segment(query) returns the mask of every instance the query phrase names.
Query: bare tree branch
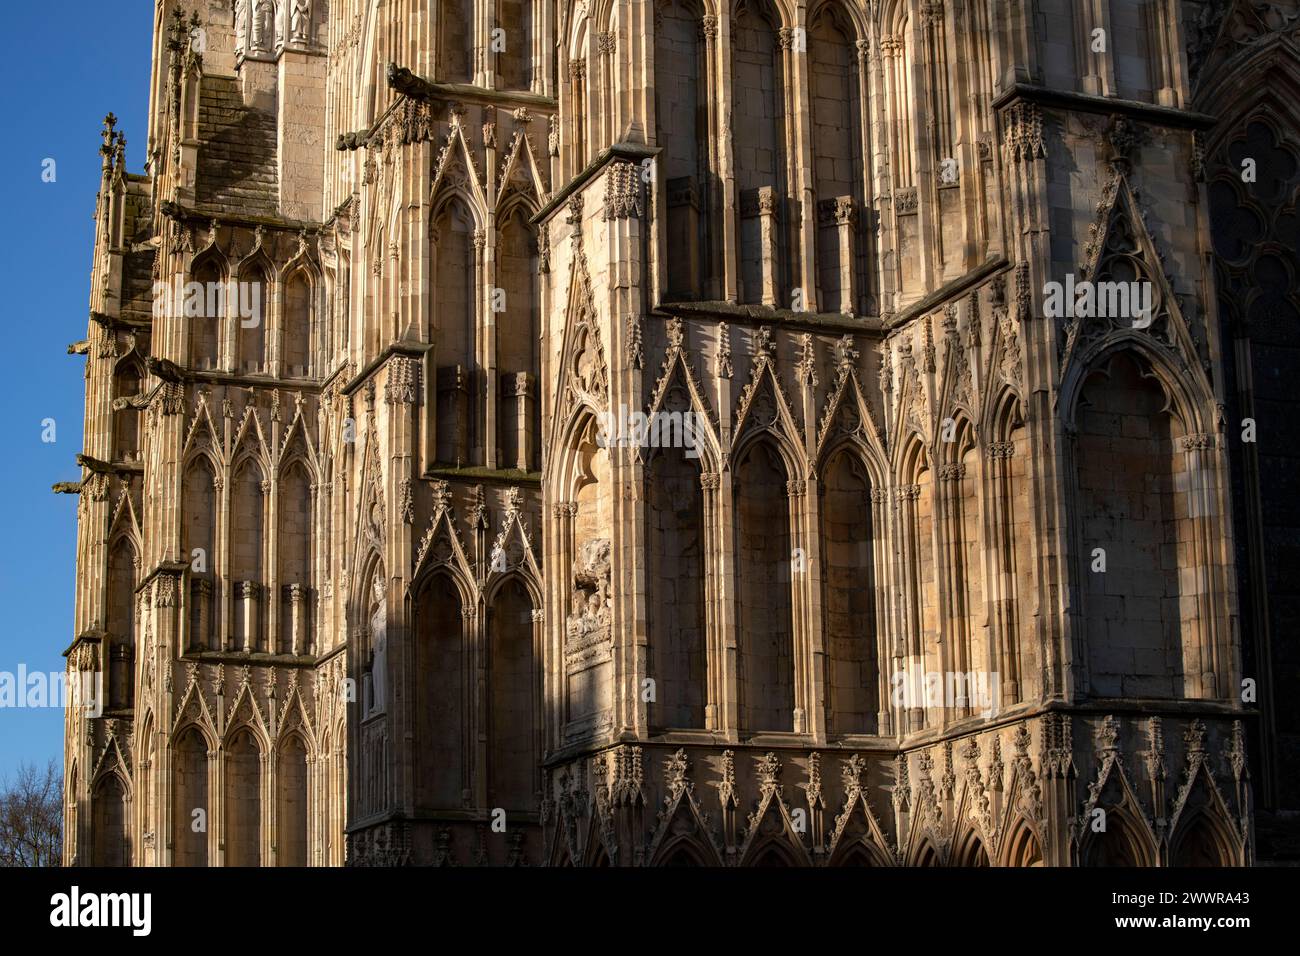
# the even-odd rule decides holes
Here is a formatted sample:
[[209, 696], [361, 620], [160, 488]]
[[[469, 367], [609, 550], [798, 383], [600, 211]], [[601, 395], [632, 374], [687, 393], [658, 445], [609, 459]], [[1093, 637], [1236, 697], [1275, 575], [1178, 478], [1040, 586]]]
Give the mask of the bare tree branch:
[[43, 770], [25, 763], [20, 766], [12, 783], [7, 779], [0, 781], [0, 867], [47, 867], [60, 866], [62, 861], [63, 819], [63, 783], [61, 767], [52, 758]]

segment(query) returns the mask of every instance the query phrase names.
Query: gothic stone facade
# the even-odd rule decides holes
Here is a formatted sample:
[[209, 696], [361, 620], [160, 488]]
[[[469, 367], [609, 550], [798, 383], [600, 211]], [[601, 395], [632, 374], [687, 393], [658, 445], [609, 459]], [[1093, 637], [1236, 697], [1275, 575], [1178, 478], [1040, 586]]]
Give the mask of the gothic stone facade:
[[[74, 671], [105, 674], [104, 712], [67, 714], [67, 862], [146, 865], [528, 864], [533, 865], [1221, 865], [1253, 862], [1266, 820], [1286, 819], [1300, 719], [1274, 701], [1273, 672], [1294, 671], [1295, 653], [1270, 640], [1295, 605], [1297, 504], [1282, 493], [1298, 426], [1284, 399], [1294, 383], [1300, 9], [1295, 0], [546, 0], [158, 0], [144, 173], [128, 172], [123, 134], [105, 125], [88, 337], [70, 348], [86, 360], [86, 434], [79, 494]], [[1152, 294], [1142, 322], [1111, 313], [1052, 315], [1050, 282], [1134, 282]], [[612, 441], [608, 422], [636, 412], [692, 415], [691, 442]], [[160, 290], [206, 291], [159, 308]]]

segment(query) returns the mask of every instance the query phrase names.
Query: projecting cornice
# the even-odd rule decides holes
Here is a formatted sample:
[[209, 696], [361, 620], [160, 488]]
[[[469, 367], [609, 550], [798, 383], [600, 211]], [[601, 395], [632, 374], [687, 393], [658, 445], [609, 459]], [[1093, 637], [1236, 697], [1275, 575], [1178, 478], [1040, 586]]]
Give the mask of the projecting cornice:
[[975, 269], [945, 284], [897, 314], [885, 322], [885, 328], [894, 329], [930, 311], [947, 302], [960, 296], [969, 289], [977, 286], [993, 275], [1010, 268], [1010, 261], [1003, 256], [987, 261]]
[[1041, 106], [1106, 115], [1121, 115], [1147, 124], [1182, 129], [1209, 129], [1219, 122], [1214, 116], [1196, 111], [1136, 101], [1054, 89], [1030, 84], [1018, 83], [995, 98], [992, 108], [999, 110], [1016, 101], [1030, 102]]
[[546, 203], [530, 220], [532, 224], [539, 225], [547, 220], [558, 209], [565, 204], [570, 196], [588, 183], [610, 162], [620, 159], [639, 163], [643, 160], [657, 156], [662, 148], [620, 141], [605, 149]]
[[207, 211], [187, 207], [171, 200], [160, 203], [160, 212], [166, 218], [179, 223], [194, 221], [210, 223], [215, 219], [223, 225], [254, 228], [258, 225], [284, 232], [318, 232], [323, 225], [317, 221], [300, 220], [278, 217], [264, 217], [232, 214], [224, 211]]

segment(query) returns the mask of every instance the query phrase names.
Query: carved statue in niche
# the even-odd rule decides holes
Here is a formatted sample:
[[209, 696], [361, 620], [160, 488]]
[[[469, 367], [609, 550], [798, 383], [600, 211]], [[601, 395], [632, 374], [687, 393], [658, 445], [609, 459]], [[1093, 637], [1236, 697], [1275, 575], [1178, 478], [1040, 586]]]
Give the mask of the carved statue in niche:
[[372, 581], [372, 601], [369, 622], [373, 657], [372, 668], [372, 676], [373, 710], [378, 711], [383, 710], [386, 691], [386, 596], [387, 586], [381, 571], [377, 571]]
[[594, 538], [581, 543], [574, 571], [574, 585], [571, 597], [571, 612], [566, 619], [566, 650], [571, 652], [602, 641], [608, 642], [612, 636], [610, 616], [611, 544], [609, 538]]
[[234, 11], [234, 19], [236, 36], [235, 53], [242, 53], [246, 48], [248, 41], [248, 0], [235, 0]]
[[251, 48], [253, 52], [265, 53], [270, 51], [275, 37], [275, 10], [272, 0], [255, 0], [254, 12], [252, 22], [252, 39]]
[[301, 43], [309, 42], [310, 36], [311, 12], [311, 5], [310, 0], [293, 0], [290, 16], [290, 26], [289, 35], [292, 42]]

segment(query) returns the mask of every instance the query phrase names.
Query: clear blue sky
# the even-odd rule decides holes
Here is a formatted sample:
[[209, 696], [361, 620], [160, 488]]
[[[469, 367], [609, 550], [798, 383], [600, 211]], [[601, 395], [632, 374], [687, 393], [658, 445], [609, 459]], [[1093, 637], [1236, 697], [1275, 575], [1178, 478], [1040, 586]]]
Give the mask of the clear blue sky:
[[[0, 502], [0, 671], [16, 672], [21, 662], [30, 670], [62, 671], [64, 650], [72, 640], [76, 497], [50, 493], [52, 482], [81, 478], [73, 457], [81, 450], [84, 357], [66, 355], [66, 344], [86, 337], [94, 203], [100, 174], [99, 135], [104, 114], [114, 111], [126, 136], [128, 168], [141, 173], [145, 142], [153, 7], [151, 0], [5, 4], [5, 29], [0, 32], [0, 80], [5, 91], [5, 145], [0, 153], [0, 286], [4, 291], [3, 340], [6, 357], [0, 377], [4, 414], [0, 418]], [[49, 757], [62, 758], [62, 711], [0, 708], [0, 778], [11, 774], [22, 761], [43, 764]], [[41, 421], [55, 418], [58, 441], [43, 444]], [[56, 182], [42, 183], [42, 163], [47, 157], [56, 160]]]

